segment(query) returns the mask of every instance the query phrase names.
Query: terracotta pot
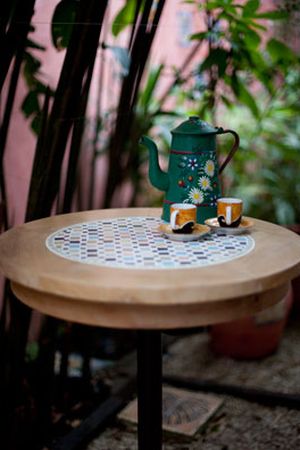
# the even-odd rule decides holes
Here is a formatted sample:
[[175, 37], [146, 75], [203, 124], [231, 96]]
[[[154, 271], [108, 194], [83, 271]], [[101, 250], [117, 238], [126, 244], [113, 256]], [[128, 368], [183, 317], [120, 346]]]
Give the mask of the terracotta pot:
[[[296, 277], [293, 281], [292, 279], [293, 297], [293, 305], [292, 310], [291, 312], [292, 316], [300, 317], [300, 276]], [[287, 227], [289, 229], [294, 232], [300, 236], [300, 224], [295, 224]]]
[[291, 286], [286, 296], [277, 304], [259, 313], [254, 316], [212, 326], [210, 330], [211, 341], [210, 342], [212, 350], [217, 354], [227, 356], [238, 359], [254, 359], [264, 357], [274, 352], [278, 347], [293, 301], [293, 291]]

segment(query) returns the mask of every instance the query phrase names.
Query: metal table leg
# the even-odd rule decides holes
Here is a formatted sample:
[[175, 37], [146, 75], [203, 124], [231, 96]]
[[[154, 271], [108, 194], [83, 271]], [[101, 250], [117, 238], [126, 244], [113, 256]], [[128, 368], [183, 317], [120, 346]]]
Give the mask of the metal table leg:
[[160, 331], [154, 330], [142, 330], [138, 332], [137, 356], [138, 376], [137, 390], [138, 392], [138, 450], [162, 450], [162, 350], [161, 335]]

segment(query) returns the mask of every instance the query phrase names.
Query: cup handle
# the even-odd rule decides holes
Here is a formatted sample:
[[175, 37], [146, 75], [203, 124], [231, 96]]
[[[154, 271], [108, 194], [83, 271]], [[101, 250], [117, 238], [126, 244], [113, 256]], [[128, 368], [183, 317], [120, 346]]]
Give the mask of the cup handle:
[[225, 221], [227, 225], [231, 225], [232, 221], [232, 210], [231, 206], [226, 206], [226, 214]]
[[240, 140], [239, 136], [235, 131], [231, 130], [223, 130], [223, 128], [219, 127], [221, 128], [218, 128], [217, 134], [224, 134], [229, 133], [233, 134], [235, 141], [234, 139], [234, 143], [230, 151], [225, 160], [222, 164], [219, 170], [219, 175], [221, 174], [227, 165], [231, 160], [237, 150], [239, 146]]
[[174, 210], [171, 214], [170, 219], [171, 227], [172, 229], [176, 229], [176, 218], [179, 212], [178, 210]]

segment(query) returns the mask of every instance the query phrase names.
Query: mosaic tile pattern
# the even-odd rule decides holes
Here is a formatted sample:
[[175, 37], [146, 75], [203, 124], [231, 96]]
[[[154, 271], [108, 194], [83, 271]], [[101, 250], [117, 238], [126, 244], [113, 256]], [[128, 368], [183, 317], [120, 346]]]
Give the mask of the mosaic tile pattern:
[[157, 230], [161, 220], [153, 217], [121, 217], [119, 218], [80, 223], [59, 230], [49, 236], [46, 241], [46, 245], [49, 250], [60, 256], [71, 260], [94, 265], [120, 268], [163, 269], [200, 267], [225, 262], [243, 256], [252, 250], [255, 245], [254, 239], [248, 235], [241, 235], [237, 236], [213, 233], [205, 236], [198, 241], [186, 242], [177, 242], [169, 240], [161, 235]]

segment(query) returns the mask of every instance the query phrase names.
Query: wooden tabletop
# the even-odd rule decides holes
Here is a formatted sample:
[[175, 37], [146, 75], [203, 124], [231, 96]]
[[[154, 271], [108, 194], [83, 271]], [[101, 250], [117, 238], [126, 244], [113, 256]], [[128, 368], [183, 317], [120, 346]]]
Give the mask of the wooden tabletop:
[[92, 211], [56, 216], [28, 223], [13, 229], [0, 236], [0, 269], [12, 282], [12, 287], [18, 298], [31, 307], [40, 311], [66, 320], [95, 325], [120, 328], [147, 328], [160, 329], [201, 326], [229, 320], [256, 312], [279, 301], [287, 291], [289, 281], [300, 274], [300, 237], [282, 227], [266, 222], [254, 219], [254, 227], [251, 234], [255, 241], [255, 248], [247, 255], [225, 263], [202, 267], [168, 270], [101, 267], [68, 260], [49, 251], [45, 244], [46, 238], [58, 229], [82, 222], [108, 218], [135, 216], [149, 216], [158, 217], [162, 210], [154, 208], [133, 208]]

